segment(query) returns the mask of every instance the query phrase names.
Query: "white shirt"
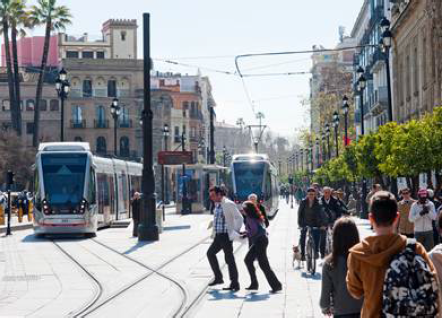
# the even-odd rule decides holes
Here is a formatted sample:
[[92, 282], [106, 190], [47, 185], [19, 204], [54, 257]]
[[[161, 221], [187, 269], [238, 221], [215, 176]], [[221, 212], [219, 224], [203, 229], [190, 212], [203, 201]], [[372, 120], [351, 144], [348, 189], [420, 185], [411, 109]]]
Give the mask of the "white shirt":
[[[423, 206], [423, 204], [416, 202], [411, 206], [409, 217], [409, 221], [414, 223], [414, 232], [426, 232], [434, 230], [432, 226], [432, 221], [437, 219], [437, 215], [434, 204], [428, 200], [427, 201]], [[422, 211], [425, 204], [428, 206], [429, 213], [422, 216], [421, 217], [420, 213]]]

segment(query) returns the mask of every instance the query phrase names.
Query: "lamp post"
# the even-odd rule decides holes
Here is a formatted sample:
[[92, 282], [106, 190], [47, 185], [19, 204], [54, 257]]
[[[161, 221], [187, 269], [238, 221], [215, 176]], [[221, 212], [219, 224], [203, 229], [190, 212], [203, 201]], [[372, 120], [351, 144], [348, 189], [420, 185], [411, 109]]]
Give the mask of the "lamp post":
[[302, 147], [300, 150], [300, 156], [301, 168], [301, 172], [305, 171], [304, 170], [304, 150]]
[[111, 107], [111, 112], [114, 122], [114, 155], [116, 156], [118, 155], [117, 150], [117, 136], [118, 120], [121, 113], [121, 108], [119, 105], [119, 100], [116, 98], [114, 98], [110, 107]]
[[[360, 97], [361, 125], [361, 136], [364, 136], [365, 132], [364, 123], [364, 90], [366, 86], [366, 80], [364, 76], [365, 70], [361, 67], [360, 66], [357, 70], [358, 80], [357, 84], [357, 88], [360, 92]], [[362, 199], [361, 197], [362, 213], [361, 218], [363, 218], [367, 219], [368, 217], [368, 208], [366, 203], [367, 189], [366, 179], [367, 178], [363, 177], [362, 182]]]
[[[165, 206], [166, 198], [165, 173], [165, 166], [163, 163], [162, 168], [162, 200], [163, 204], [162, 206], [163, 218], [163, 222], [165, 219]], [[164, 147], [164, 151], [167, 151], [167, 142], [169, 135], [169, 128], [167, 124], [164, 124], [163, 129]]]
[[227, 151], [226, 146], [223, 146], [223, 167], [226, 167], [226, 161]]
[[64, 140], [64, 102], [66, 98], [67, 98], [69, 93], [70, 87], [69, 81], [67, 79], [67, 73], [63, 67], [60, 71], [57, 79], [55, 85], [57, 92], [59, 99], [60, 97], [61, 105], [61, 110], [60, 137], [60, 141], [63, 142]]
[[344, 146], [346, 147], [348, 144], [348, 116], [349, 110], [348, 97], [344, 95], [342, 109], [343, 109], [344, 117], [345, 136], [345, 141]]
[[313, 153], [313, 141], [311, 137], [309, 141], [310, 160], [310, 183], [314, 182], [313, 181], [314, 166]]
[[321, 146], [322, 163], [324, 163], [326, 160], [326, 139], [327, 139], [326, 135], [324, 131], [322, 131], [321, 136], [322, 141]]
[[336, 158], [340, 157], [339, 156], [339, 138], [338, 133], [339, 135], [338, 127], [339, 129], [339, 124], [340, 120], [339, 119], [339, 115], [337, 111], [335, 111], [333, 115], [333, 124], [335, 132], [336, 153]]
[[315, 141], [316, 149], [316, 154], [317, 168], [319, 168], [321, 164], [320, 161], [320, 140], [318, 136]]
[[142, 113], [143, 127], [143, 161], [142, 184], [142, 191], [140, 221], [138, 229], [138, 237], [139, 241], [155, 241], [159, 240], [159, 234], [158, 227], [156, 223], [156, 202], [155, 183], [153, 165], [153, 124], [153, 112], [151, 106], [151, 89], [150, 72], [151, 68], [150, 45], [150, 15], [147, 13], [143, 13], [143, 44], [144, 48], [143, 69], [143, 84], [144, 88], [143, 93], [144, 108]]
[[[191, 205], [189, 197], [188, 199], [186, 176], [186, 166], [183, 162], [182, 167], [182, 205], [181, 214], [190, 214], [191, 212]], [[182, 149], [183, 153], [185, 150], [185, 144], [186, 138], [185, 134], [184, 125], [183, 127], [181, 137], [181, 141]]]
[[383, 18], [380, 24], [381, 28], [383, 32], [380, 44], [382, 49], [385, 54], [386, 69], [388, 98], [388, 114], [389, 118], [388, 119], [390, 122], [393, 121], [392, 98], [391, 95], [391, 90], [390, 67], [390, 49], [392, 45], [392, 34], [390, 30], [390, 22], [387, 18]]
[[329, 162], [331, 160], [331, 156], [330, 141], [330, 124], [328, 123], [326, 123], [325, 128], [325, 132], [327, 140], [327, 150], [328, 158]]

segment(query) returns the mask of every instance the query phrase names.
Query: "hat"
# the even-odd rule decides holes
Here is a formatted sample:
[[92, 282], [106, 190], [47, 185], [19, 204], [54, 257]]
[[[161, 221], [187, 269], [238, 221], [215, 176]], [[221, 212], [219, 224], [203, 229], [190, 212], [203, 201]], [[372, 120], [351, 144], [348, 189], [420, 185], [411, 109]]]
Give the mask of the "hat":
[[422, 195], [422, 197], [426, 196], [424, 197], [428, 196], [428, 192], [427, 189], [420, 189], [418, 192], [418, 196], [421, 197]]

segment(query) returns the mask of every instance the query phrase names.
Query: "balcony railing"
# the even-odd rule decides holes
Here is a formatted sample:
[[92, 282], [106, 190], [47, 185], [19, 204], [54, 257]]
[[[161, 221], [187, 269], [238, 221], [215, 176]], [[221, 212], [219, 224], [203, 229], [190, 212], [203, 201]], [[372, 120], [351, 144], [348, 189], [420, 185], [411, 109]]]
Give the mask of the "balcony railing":
[[94, 128], [99, 129], [104, 129], [109, 128], [109, 120], [94, 120]]
[[94, 97], [107, 97], [107, 89], [99, 88], [101, 89], [94, 89]]
[[132, 120], [130, 119], [128, 120], [120, 121], [119, 124], [119, 128], [131, 128], [133, 127]]
[[72, 88], [71, 88], [69, 93], [69, 97], [80, 98], [83, 96], [82, 91], [82, 89]]
[[81, 120], [78, 120], [74, 119], [76, 120], [70, 120], [70, 127], [74, 129], [82, 129], [86, 128], [86, 121], [85, 119]]
[[119, 89], [117, 92], [118, 97], [129, 97], [130, 95], [130, 90], [128, 89]]
[[387, 87], [378, 87], [378, 89], [374, 91], [374, 103], [375, 105], [379, 104], [387, 106], [388, 104], [388, 91]]

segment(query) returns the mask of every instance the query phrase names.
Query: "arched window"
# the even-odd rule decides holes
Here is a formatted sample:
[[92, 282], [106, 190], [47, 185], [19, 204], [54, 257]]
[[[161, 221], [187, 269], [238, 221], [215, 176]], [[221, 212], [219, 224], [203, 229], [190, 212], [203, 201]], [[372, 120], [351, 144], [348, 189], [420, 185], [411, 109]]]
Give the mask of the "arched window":
[[83, 82], [83, 97], [92, 97], [93, 93], [92, 86], [92, 80], [88, 79], [85, 79]]
[[81, 106], [73, 106], [72, 109], [72, 122], [73, 128], [83, 128], [83, 111]]
[[97, 138], [96, 145], [96, 150], [97, 154], [106, 154], [107, 151], [106, 140], [104, 137], [101, 136]]
[[129, 157], [130, 155], [130, 151], [129, 138], [125, 136], [124, 136], [120, 138], [120, 156], [123, 157]]
[[125, 128], [130, 128], [129, 114], [129, 110], [128, 107], [124, 106], [121, 109], [121, 113], [119, 117], [119, 119], [120, 127]]
[[59, 110], [59, 100], [57, 99], [51, 99], [50, 102], [50, 111], [53, 112], [58, 112]]

